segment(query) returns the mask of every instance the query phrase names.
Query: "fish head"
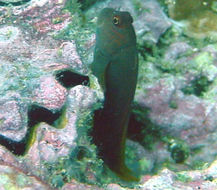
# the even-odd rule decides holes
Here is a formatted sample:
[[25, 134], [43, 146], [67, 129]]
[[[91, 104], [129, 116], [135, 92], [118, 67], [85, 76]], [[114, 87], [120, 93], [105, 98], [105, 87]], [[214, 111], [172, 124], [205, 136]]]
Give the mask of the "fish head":
[[97, 25], [96, 40], [96, 45], [102, 52], [103, 53], [108, 56], [112, 56], [113, 54], [118, 52], [122, 49], [136, 44], [136, 38], [134, 29], [132, 23], [133, 23], [133, 19], [129, 12], [123, 11], [117, 11], [111, 8], [104, 8], [100, 13], [98, 17]]

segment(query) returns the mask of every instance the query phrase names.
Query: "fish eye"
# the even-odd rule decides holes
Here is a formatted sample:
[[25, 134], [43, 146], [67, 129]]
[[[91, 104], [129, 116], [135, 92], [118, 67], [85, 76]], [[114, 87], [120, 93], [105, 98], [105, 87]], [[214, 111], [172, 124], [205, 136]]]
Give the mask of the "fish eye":
[[118, 16], [114, 16], [113, 19], [113, 24], [115, 25], [119, 25], [120, 23], [120, 18]]

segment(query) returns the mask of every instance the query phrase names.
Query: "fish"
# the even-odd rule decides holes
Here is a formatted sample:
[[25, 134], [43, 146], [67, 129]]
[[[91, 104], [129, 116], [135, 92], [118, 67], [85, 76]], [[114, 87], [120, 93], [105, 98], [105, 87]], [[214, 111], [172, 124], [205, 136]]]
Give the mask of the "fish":
[[122, 179], [126, 181], [137, 181], [139, 180], [125, 164], [125, 149], [127, 130], [131, 109], [131, 105], [135, 94], [138, 72], [138, 54], [136, 46], [136, 36], [134, 28], [132, 24], [133, 23], [133, 19], [129, 12], [121, 11], [117, 11], [112, 8], [103, 8], [98, 16], [96, 34], [96, 41], [93, 61], [91, 65], [92, 74], [96, 76], [101, 87], [104, 93], [104, 99], [103, 108], [95, 112], [94, 117], [93, 135], [94, 134], [93, 139], [99, 150], [99, 154], [110, 169]]

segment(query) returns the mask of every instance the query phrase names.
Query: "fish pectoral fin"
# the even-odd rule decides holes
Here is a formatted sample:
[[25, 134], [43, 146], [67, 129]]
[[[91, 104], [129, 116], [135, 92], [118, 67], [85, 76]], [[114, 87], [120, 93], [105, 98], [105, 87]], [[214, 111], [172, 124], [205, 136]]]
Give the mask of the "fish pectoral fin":
[[97, 49], [95, 52], [93, 64], [92, 62], [91, 67], [92, 72], [97, 78], [99, 83], [104, 90], [105, 84], [105, 72], [110, 61], [110, 58], [105, 56], [105, 55], [102, 54], [100, 50]]
[[109, 76], [107, 76], [109, 68], [111, 64], [111, 62], [108, 62], [108, 63], [105, 68], [105, 70], [103, 74], [101, 80], [103, 81], [101, 81], [103, 90], [105, 93], [106, 87], [106, 82], [107, 84], [106, 78]]
[[98, 80], [98, 82], [99, 82], [101, 87], [104, 92], [105, 90], [105, 75], [103, 72]]

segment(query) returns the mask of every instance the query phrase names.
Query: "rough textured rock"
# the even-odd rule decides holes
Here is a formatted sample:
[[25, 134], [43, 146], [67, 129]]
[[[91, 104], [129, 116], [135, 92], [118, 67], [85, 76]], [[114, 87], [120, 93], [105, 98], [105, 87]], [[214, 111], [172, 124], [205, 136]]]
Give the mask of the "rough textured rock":
[[[48, 179], [49, 173], [48, 168], [45, 167], [45, 163], [55, 164], [60, 157], [67, 157], [76, 146], [77, 131], [76, 124], [80, 111], [90, 109], [91, 105], [95, 103], [97, 98], [92, 90], [86, 87], [80, 86], [73, 88], [69, 91], [59, 83], [55, 76], [56, 72], [66, 69], [73, 70], [79, 73], [83, 73], [87, 72], [87, 68], [82, 62], [77, 50], [77, 46], [73, 40], [65, 41], [56, 40], [47, 33], [57, 32], [64, 28], [69, 22], [71, 18], [69, 13], [62, 11], [65, 1], [32, 1], [25, 5], [10, 7], [0, 7], [1, 17], [0, 21], [1, 25], [0, 30], [0, 68], [1, 72], [0, 79], [1, 83], [0, 98], [0, 104], [1, 110], [0, 117], [1, 121], [0, 126], [0, 134], [12, 140], [19, 141], [23, 139], [30, 130], [28, 124], [29, 120], [27, 110], [34, 104], [45, 108], [53, 113], [61, 110], [62, 114], [55, 127], [42, 122], [34, 129], [27, 149], [27, 153], [23, 156], [17, 157], [4, 147], [1, 146], [1, 161], [5, 164], [19, 169], [23, 172], [28, 174], [34, 176], [43, 181]], [[38, 182], [34, 181], [29, 185], [24, 182], [23, 190], [26, 184], [33, 189], [47, 189], [43, 187], [39, 188]], [[14, 20], [14, 24], [9, 24], [10, 20]], [[9, 8], [11, 15], [7, 15]]]
[[51, 190], [51, 189], [47, 184], [40, 180], [27, 174], [28, 173], [22, 173], [19, 168], [16, 168], [1, 164], [0, 167], [0, 189], [4, 190], [5, 189], [26, 189], [24, 190], [31, 189], [38, 189]]
[[0, 128], [1, 134], [9, 138], [11, 138], [18, 141], [25, 137], [26, 132], [26, 128], [24, 126], [28, 123], [24, 122], [26, 121], [27, 108], [26, 110], [25, 105], [18, 105], [20, 104], [15, 100], [17, 99], [10, 99], [12, 100], [5, 98], [7, 99], [1, 99], [2, 101], [0, 105], [1, 115], [1, 126]]
[[[60, 110], [66, 101], [67, 92], [65, 88], [56, 81], [53, 73], [58, 70], [69, 68], [77, 68], [77, 71], [81, 71], [82, 63], [79, 56], [78, 56], [74, 42], [70, 42], [62, 43], [46, 35], [47, 32], [58, 31], [71, 19], [69, 14], [63, 15], [62, 10], [65, 1], [60, 2], [58, 1], [32, 1], [26, 5], [11, 8], [11, 20], [15, 19], [16, 24], [12, 25], [8, 25], [6, 21], [10, 18], [6, 17], [7, 11], [7, 7], [0, 7], [2, 20], [0, 20], [1, 24], [0, 31], [0, 69], [2, 73], [0, 77], [1, 85], [0, 95], [1, 93], [2, 110], [3, 114], [1, 128], [2, 134], [15, 140], [20, 140], [25, 136], [27, 129], [27, 108], [31, 106], [31, 104], [35, 103], [53, 111]], [[61, 22], [56, 25], [50, 21], [56, 17], [60, 18]], [[48, 19], [49, 22], [43, 25], [38, 23], [47, 21]], [[34, 28], [37, 32], [32, 33]], [[5, 128], [10, 123], [11, 123], [9, 127]], [[24, 25], [25, 22], [28, 26]], [[63, 53], [60, 55], [60, 51]]]
[[[43, 123], [38, 126], [35, 134], [35, 138], [32, 139], [33, 143], [25, 156], [17, 157], [12, 154], [6, 149], [2, 147], [0, 156], [1, 160], [4, 164], [18, 168], [22, 168], [22, 172], [27, 172], [34, 176], [38, 176], [40, 180], [44, 180], [48, 177], [45, 176], [50, 176], [49, 171], [44, 165], [45, 161], [47, 163], [55, 164], [60, 157], [67, 157], [71, 152], [76, 146], [76, 142], [77, 134], [76, 124], [78, 116], [82, 110], [90, 109], [91, 105], [95, 102], [95, 92], [86, 87], [78, 86], [73, 88], [69, 91], [68, 102], [70, 103], [68, 108], [65, 114], [62, 119], [61, 124], [65, 128], [55, 128]], [[75, 187], [80, 189], [81, 184]]]
[[141, 189], [148, 190], [159, 190], [168, 189], [183, 190], [181, 189], [191, 190], [202, 189], [213, 190], [216, 188], [216, 184], [212, 182], [208, 181], [204, 181], [202, 173], [194, 172], [184, 172], [180, 173], [177, 175], [174, 173], [166, 169], [163, 169], [160, 174], [149, 179], [143, 184]]
[[73, 181], [69, 183], [64, 185], [62, 188], [62, 190], [70, 190], [68, 189], [73, 190], [84, 190], [82, 189], [89, 190], [103, 190], [103, 189], [96, 186], [90, 185], [88, 185], [80, 184], [74, 181]]
[[176, 1], [169, 1], [168, 4], [168, 12], [171, 17], [172, 18], [177, 21], [184, 21], [182, 25], [185, 28], [184, 33], [192, 37], [197, 38], [199, 39], [208, 37], [209, 38], [217, 40], [217, 36], [216, 31], [217, 29], [215, 24], [214, 23], [217, 18], [216, 13], [216, 1], [210, 1], [205, 2], [201, 1], [196, 2], [194, 1], [183, 2], [179, 0], [174, 0]]
[[[152, 149], [146, 149], [137, 142], [127, 141], [127, 161], [129, 166], [136, 167], [143, 176], [134, 189], [148, 190], [179, 189], [197, 189], [212, 190], [216, 189], [216, 162], [208, 167], [215, 158], [217, 147], [216, 140], [217, 112], [216, 101], [217, 52], [216, 43], [198, 46], [182, 35], [182, 28], [176, 23], [169, 20], [160, 5], [156, 0], [139, 1], [139, 0], [100, 1], [84, 13], [80, 14], [74, 6], [68, 12], [63, 10], [66, 1], [52, 0], [32, 0], [31, 2], [17, 6], [8, 7], [0, 6], [0, 134], [17, 141], [22, 140], [28, 130], [28, 108], [35, 104], [45, 108], [54, 114], [61, 110], [61, 115], [55, 123], [48, 124], [43, 122], [39, 123], [33, 134], [27, 153], [23, 156], [16, 156], [4, 147], [0, 146], [0, 185], [13, 186], [23, 189], [49, 189], [51, 185], [64, 189], [101, 189], [93, 185], [86, 185], [74, 180], [79, 180], [85, 183], [97, 184], [98, 180], [104, 177], [101, 172], [102, 162], [97, 162], [95, 148], [86, 132], [92, 126], [91, 119], [93, 110], [99, 108], [102, 95], [94, 78], [90, 73], [88, 65], [92, 60], [92, 55], [95, 37], [94, 33], [97, 13], [104, 7], [120, 8], [130, 12], [134, 18], [134, 24], [140, 46], [145, 49], [140, 50], [140, 70], [138, 84], [135, 99], [144, 118], [140, 120], [145, 128], [147, 119], [159, 130], [164, 138], [156, 140]], [[90, 88], [81, 84], [74, 87], [67, 88], [59, 83], [55, 73], [63, 70], [75, 71], [90, 76], [91, 80]], [[175, 164], [168, 147], [170, 142], [175, 142], [176, 138], [186, 142], [189, 149], [189, 155], [184, 164]], [[117, 179], [113, 181], [106, 181], [106, 189], [131, 189], [115, 184], [116, 181], [121, 184]], [[149, 174], [157, 167], [162, 168], [166, 166], [170, 169], [164, 169], [153, 177]], [[89, 22], [84, 27], [78, 24], [83, 20], [83, 14]], [[11, 176], [19, 179], [21, 174], [23, 180], [22, 184], [12, 180]], [[146, 47], [146, 43], [154, 45], [151, 54]], [[167, 37], [161, 36], [171, 28]], [[70, 176], [73, 171], [78, 172]], [[15, 168], [18, 174], [13, 173]], [[77, 158], [75, 163], [73, 157]]]
[[168, 48], [164, 55], [164, 59], [167, 61], [174, 61], [180, 56], [184, 54], [188, 51], [191, 51], [192, 49], [192, 47], [188, 44], [185, 42], [175, 42], [177, 43], [172, 43]]
[[44, 77], [40, 79], [40, 86], [35, 93], [33, 100], [38, 103], [44, 107], [49, 108], [47, 109], [53, 110], [61, 108], [64, 104], [66, 100], [67, 92], [67, 90], [62, 86], [53, 78], [55, 77]]
[[[206, 46], [200, 49], [194, 50], [190, 46], [185, 43], [181, 42], [179, 48], [177, 45], [178, 41], [170, 45], [163, 56], [162, 62], [150, 64], [155, 65], [153, 74], [146, 83], [145, 79], [138, 85], [143, 88], [138, 88], [135, 98], [136, 102], [146, 111], [149, 110], [148, 117], [155, 126], [158, 126], [163, 136], [170, 136], [184, 141], [190, 149], [190, 155], [185, 162], [190, 163], [191, 167], [195, 167], [199, 163], [198, 168], [202, 167], [206, 163], [210, 163], [215, 160], [216, 148], [215, 137], [216, 139], [216, 128], [217, 124], [216, 115], [216, 50], [215, 46], [211, 45]], [[167, 146], [158, 146], [154, 151], [158, 156], [157, 163], [165, 162], [170, 155]], [[176, 165], [175, 168], [179, 167], [178, 171], [186, 169], [186, 165]], [[165, 72], [161, 73], [161, 68]], [[184, 52], [190, 50], [190, 53]]]

